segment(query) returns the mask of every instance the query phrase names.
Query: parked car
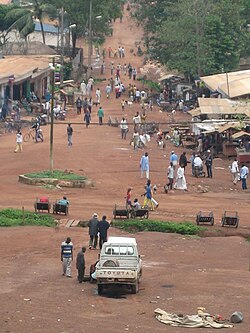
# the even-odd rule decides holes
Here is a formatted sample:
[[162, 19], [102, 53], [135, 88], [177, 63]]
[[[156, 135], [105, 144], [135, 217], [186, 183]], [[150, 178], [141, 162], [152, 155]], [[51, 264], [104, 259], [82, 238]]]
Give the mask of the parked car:
[[139, 291], [139, 281], [142, 274], [142, 264], [140, 256], [138, 252], [137, 244], [135, 238], [123, 237], [109, 237], [108, 241], [104, 243], [100, 254], [100, 258], [98, 263], [96, 266], [96, 274], [98, 293], [99, 295], [102, 294], [105, 287], [109, 287], [113, 285], [127, 285], [134, 295]]

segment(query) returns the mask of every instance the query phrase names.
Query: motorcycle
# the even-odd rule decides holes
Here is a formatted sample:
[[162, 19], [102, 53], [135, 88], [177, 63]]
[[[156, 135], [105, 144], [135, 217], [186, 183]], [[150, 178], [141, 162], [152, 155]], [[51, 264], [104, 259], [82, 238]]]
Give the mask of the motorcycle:
[[47, 119], [47, 115], [45, 114], [41, 114], [43, 115], [38, 115], [36, 119], [37, 121], [37, 123], [38, 121], [40, 125], [47, 125], [48, 121]]
[[56, 120], [63, 120], [63, 122], [66, 118], [66, 111], [61, 109], [55, 108], [54, 109], [54, 116]]

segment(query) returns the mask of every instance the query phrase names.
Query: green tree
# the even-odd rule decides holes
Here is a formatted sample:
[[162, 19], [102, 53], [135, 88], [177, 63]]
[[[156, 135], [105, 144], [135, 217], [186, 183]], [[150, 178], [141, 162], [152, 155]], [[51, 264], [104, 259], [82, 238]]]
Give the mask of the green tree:
[[181, 0], [177, 1], [159, 0], [152, 1], [146, 0], [138, 0], [136, 10], [134, 14], [135, 18], [143, 25], [145, 33], [145, 43], [148, 49], [149, 55], [172, 68], [176, 69], [183, 73], [188, 77], [221, 72], [222, 68], [226, 71], [237, 69], [241, 55], [245, 52], [249, 39], [249, 33], [247, 30], [247, 21], [249, 17], [249, 0]]

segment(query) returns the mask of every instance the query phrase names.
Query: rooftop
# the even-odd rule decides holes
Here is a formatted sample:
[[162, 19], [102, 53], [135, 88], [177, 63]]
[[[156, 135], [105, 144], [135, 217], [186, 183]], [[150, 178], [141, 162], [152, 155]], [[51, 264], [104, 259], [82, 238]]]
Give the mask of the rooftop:
[[52, 55], [39, 55], [37, 56], [16, 56], [6, 57], [0, 60], [0, 84], [5, 82], [9, 80], [9, 77], [14, 75], [15, 83], [24, 79], [25, 77], [38, 75], [37, 74], [42, 71], [49, 70], [49, 64], [52, 60]]
[[231, 98], [234, 98], [250, 94], [250, 70], [242, 70], [244, 71], [239, 71], [219, 74], [201, 77], [201, 79], [209, 89], [213, 91], [217, 91]]

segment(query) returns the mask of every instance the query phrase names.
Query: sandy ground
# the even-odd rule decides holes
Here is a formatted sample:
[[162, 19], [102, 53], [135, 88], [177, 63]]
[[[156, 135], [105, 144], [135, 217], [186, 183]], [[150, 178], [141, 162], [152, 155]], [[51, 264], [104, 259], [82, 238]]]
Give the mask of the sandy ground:
[[[73, 124], [73, 148], [67, 148], [66, 121], [55, 126], [54, 163], [55, 169], [66, 169], [89, 176], [95, 183], [95, 187], [90, 189], [58, 189], [50, 190], [43, 187], [33, 187], [18, 183], [18, 174], [49, 169], [49, 127], [43, 127], [46, 142], [41, 144], [23, 143], [23, 154], [14, 154], [15, 138], [14, 134], [2, 135], [0, 145], [1, 166], [0, 181], [0, 197], [1, 207], [14, 207], [32, 210], [35, 198], [46, 194], [53, 201], [66, 194], [70, 201], [70, 212], [68, 218], [89, 219], [94, 212], [112, 219], [112, 211], [115, 203], [123, 205], [127, 187], [133, 187], [132, 197], [141, 197], [146, 179], [140, 179], [139, 162], [143, 153], [148, 150], [150, 161], [150, 178], [158, 187], [156, 198], [159, 203], [159, 208], [151, 214], [152, 218], [180, 221], [194, 221], [198, 210], [213, 210], [215, 217], [215, 226], [210, 230], [215, 230], [218, 235], [230, 234], [232, 237], [218, 237], [200, 238], [154, 233], [140, 233], [136, 235], [143, 262], [143, 277], [138, 296], [127, 293], [121, 295], [107, 294], [102, 297], [96, 295], [95, 286], [88, 283], [79, 286], [76, 281], [76, 273], [73, 266], [73, 279], [67, 279], [61, 276], [60, 253], [60, 244], [65, 237], [71, 235], [76, 251], [88, 242], [87, 229], [76, 228], [55, 230], [48, 228], [22, 227], [18, 228], [2, 229], [0, 234], [2, 267], [0, 274], [1, 283], [0, 296], [0, 332], [25, 333], [38, 333], [123, 332], [185, 332], [185, 329], [168, 327], [154, 320], [153, 310], [158, 307], [178, 313], [196, 313], [197, 306], [204, 306], [211, 314], [220, 314], [227, 319], [234, 310], [242, 311], [245, 317], [244, 322], [233, 329], [234, 332], [249, 332], [250, 322], [248, 314], [250, 297], [250, 292], [247, 282], [249, 275], [249, 245], [240, 235], [249, 233], [249, 190], [243, 193], [239, 184], [234, 188], [228, 168], [232, 161], [221, 159], [214, 160], [214, 179], [194, 179], [190, 176], [191, 172], [189, 165], [186, 173], [189, 191], [184, 193], [178, 191], [167, 194], [163, 192], [172, 144], [168, 143], [165, 151], [159, 149], [153, 137], [146, 150], [134, 151], [128, 144], [133, 131], [131, 126], [127, 141], [121, 140], [119, 129], [111, 127], [94, 125], [87, 129], [81, 124]], [[127, 52], [123, 61], [139, 68], [143, 60], [128, 52], [142, 36], [142, 31], [126, 16], [123, 23], [115, 22], [113, 37], [107, 39], [106, 46], [111, 45], [113, 49], [123, 44]], [[122, 114], [120, 102], [112, 96], [110, 101], [106, 101], [104, 92], [105, 82], [100, 85], [103, 92], [102, 101], [106, 123], [109, 116], [121, 118]], [[220, 219], [224, 210], [238, 211], [240, 216], [240, 228], [227, 230], [220, 227]], [[147, 121], [168, 121], [167, 115], [156, 108], [148, 116]], [[86, 251], [87, 267], [96, 260], [99, 251]], [[70, 110], [67, 118], [73, 123], [83, 121], [83, 116], [76, 116], [76, 110]], [[125, 110], [129, 122], [141, 106], [135, 105]], [[209, 193], [198, 193], [197, 188], [200, 184], [209, 187]], [[127, 235], [121, 231], [111, 228], [110, 235]], [[92, 121], [97, 122], [97, 108], [93, 107]], [[175, 148], [179, 155], [183, 148]], [[182, 115], [177, 115], [177, 119], [182, 119]], [[188, 329], [191, 333], [198, 329]], [[96, 77], [100, 77], [100, 73], [95, 73]], [[125, 82], [129, 82], [127, 78], [123, 78]], [[205, 332], [213, 332], [207, 328]]]

